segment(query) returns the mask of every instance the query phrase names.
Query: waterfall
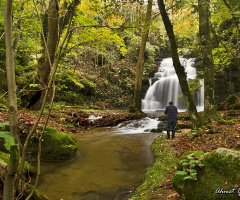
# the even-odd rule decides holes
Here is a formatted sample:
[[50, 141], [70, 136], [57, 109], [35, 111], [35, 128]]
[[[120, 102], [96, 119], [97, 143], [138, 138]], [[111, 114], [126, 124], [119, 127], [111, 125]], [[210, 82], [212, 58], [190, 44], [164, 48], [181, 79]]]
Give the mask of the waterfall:
[[[153, 79], [155, 82], [150, 79], [150, 86], [146, 94], [144, 99], [142, 101], [142, 111], [151, 111], [164, 110], [170, 100], [177, 106], [179, 111], [185, 111], [186, 107], [182, 96], [182, 92], [179, 83], [178, 78], [175, 72], [173, 65], [172, 58], [166, 58], [162, 60], [162, 61], [158, 70]], [[187, 80], [196, 79], [197, 75], [195, 66], [196, 60], [195, 58], [186, 59], [184, 58], [180, 58], [181, 63], [184, 67], [187, 75]], [[193, 95], [193, 99], [197, 107], [197, 111], [202, 111], [204, 104], [204, 91], [203, 80], [200, 80], [201, 87]]]

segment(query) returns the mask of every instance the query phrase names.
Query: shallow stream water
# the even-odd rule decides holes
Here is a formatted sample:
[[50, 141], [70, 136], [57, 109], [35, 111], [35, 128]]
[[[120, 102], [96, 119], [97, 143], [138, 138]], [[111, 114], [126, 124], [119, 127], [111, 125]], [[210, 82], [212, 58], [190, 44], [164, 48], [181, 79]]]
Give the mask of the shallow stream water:
[[46, 195], [52, 200], [107, 200], [124, 199], [123, 196], [142, 183], [146, 169], [151, 165], [153, 158], [150, 147], [154, 139], [158, 137], [161, 133], [148, 133], [141, 131], [130, 132], [117, 128], [100, 128], [98, 129], [92, 129], [83, 134], [76, 134], [73, 136], [77, 139], [78, 149], [77, 156], [71, 160], [60, 162], [47, 162], [41, 164], [41, 175], [37, 189]]

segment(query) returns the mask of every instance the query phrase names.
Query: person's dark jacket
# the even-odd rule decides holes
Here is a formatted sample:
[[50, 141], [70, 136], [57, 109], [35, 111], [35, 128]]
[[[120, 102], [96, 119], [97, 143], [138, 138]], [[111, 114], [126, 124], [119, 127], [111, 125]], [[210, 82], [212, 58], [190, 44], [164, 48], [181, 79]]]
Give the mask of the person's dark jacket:
[[168, 115], [167, 116], [167, 119], [176, 119], [177, 121], [177, 116], [178, 112], [177, 107], [173, 105], [168, 105], [170, 106], [167, 106], [164, 112], [164, 114]]

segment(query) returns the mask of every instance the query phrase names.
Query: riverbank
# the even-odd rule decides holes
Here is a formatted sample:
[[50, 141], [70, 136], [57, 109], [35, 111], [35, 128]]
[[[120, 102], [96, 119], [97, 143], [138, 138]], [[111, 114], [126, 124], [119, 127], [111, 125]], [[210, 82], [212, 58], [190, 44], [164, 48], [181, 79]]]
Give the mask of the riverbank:
[[[210, 152], [220, 147], [237, 150], [240, 151], [240, 110], [226, 110], [224, 111], [218, 111], [219, 118], [206, 123], [204, 127], [196, 132], [194, 132], [190, 129], [178, 129], [176, 135], [175, 139], [166, 140], [166, 137], [160, 137], [153, 142], [151, 149], [154, 155], [154, 160], [151, 167], [146, 171], [144, 183], [135, 190], [129, 199], [134, 200], [148, 200], [155, 199], [162, 200], [171, 199], [180, 200], [181, 198], [172, 187], [171, 181], [176, 171], [178, 162], [183, 154], [189, 151], [197, 151]], [[179, 122], [183, 128], [186, 124], [186, 128], [190, 123], [189, 118], [187, 113], [181, 113]]]
[[155, 140], [151, 146], [151, 150], [154, 156], [154, 160], [151, 166], [147, 171], [145, 175], [145, 179], [144, 183], [137, 188], [133, 193], [129, 199], [132, 200], [161, 199], [163, 200], [170, 199], [180, 199], [179, 195], [176, 192], [171, 185], [171, 180], [174, 175], [179, 158], [175, 149], [170, 146], [167, 142], [166, 137], [160, 137]]

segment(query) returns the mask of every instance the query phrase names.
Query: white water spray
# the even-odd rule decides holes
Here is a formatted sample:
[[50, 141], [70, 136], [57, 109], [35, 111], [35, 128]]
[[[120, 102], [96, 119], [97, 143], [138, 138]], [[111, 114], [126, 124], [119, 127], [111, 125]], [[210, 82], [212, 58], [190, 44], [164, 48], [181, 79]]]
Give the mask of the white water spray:
[[119, 134], [132, 134], [145, 133], [143, 132], [148, 133], [152, 131], [150, 130], [157, 129], [159, 122], [157, 119], [152, 119], [148, 117], [146, 117], [140, 120], [133, 120], [121, 123], [118, 126], [118, 130], [117, 130]]

